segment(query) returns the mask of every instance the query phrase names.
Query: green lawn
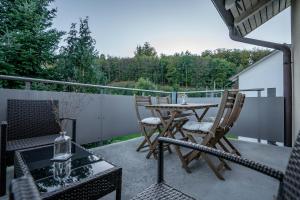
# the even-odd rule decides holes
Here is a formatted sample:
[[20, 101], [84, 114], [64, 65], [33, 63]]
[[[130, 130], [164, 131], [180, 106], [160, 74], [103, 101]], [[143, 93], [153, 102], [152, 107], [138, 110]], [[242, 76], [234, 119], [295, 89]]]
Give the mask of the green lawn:
[[226, 133], [226, 138], [230, 139], [234, 139], [237, 140], [239, 138], [233, 134], [229, 133], [227, 135]]
[[83, 147], [90, 149], [88, 148], [93, 148], [101, 146], [110, 144], [124, 141], [139, 137], [142, 135], [139, 133], [134, 133], [136, 134], [132, 134], [121, 136], [117, 136], [112, 138], [108, 140], [104, 140], [103, 142], [96, 142], [82, 145], [85, 146]]
[[119, 142], [128, 140], [139, 137], [142, 135], [139, 133], [134, 133], [136, 134], [131, 134], [122, 136], [118, 136], [111, 138], [113, 139], [107, 140], [108, 143], [106, 144], [110, 144]]

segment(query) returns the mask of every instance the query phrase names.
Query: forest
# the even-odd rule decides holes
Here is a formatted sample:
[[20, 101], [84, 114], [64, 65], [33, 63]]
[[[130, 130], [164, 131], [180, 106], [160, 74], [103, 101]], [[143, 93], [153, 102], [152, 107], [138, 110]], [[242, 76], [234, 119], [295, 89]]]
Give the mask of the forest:
[[[180, 90], [227, 88], [231, 86], [230, 77], [270, 53], [269, 49], [225, 49], [207, 50], [198, 55], [187, 51], [170, 55], [158, 54], [155, 49], [150, 43], [146, 42], [137, 46], [133, 57], [118, 57], [101, 54], [101, 49], [95, 49], [96, 42], [91, 35], [88, 17], [80, 18], [78, 22], [70, 24], [70, 30], [66, 33], [53, 27], [53, 20], [56, 16], [58, 10], [49, 6], [54, 0], [0, 0], [0, 74], [39, 78], [77, 82], [149, 89], [157, 89], [169, 91]], [[20, 82], [0, 81], [0, 87], [17, 88], [24, 87]], [[37, 84], [32, 87], [43, 89], [62, 90], [60, 86], [41, 86]], [[64, 45], [60, 45], [64, 37]]]

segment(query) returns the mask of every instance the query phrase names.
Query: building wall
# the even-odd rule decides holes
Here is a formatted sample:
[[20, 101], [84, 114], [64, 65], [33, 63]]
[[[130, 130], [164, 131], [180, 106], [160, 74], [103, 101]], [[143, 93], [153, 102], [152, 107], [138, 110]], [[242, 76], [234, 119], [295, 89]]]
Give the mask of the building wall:
[[[259, 63], [254, 67], [243, 73], [239, 76], [239, 88], [242, 89], [261, 88], [265, 88], [265, 91], [262, 91], [261, 95], [264, 97], [267, 96], [267, 88], [276, 88], [276, 96], [282, 97], [283, 95], [283, 65], [282, 67], [283, 60], [283, 56], [282, 52], [277, 52], [277, 53]], [[245, 92], [248, 97], [253, 97], [257, 96], [257, 92]]]
[[293, 61], [293, 112], [293, 130], [294, 140], [300, 129], [300, 2], [299, 0], [295, 0], [290, 3], [292, 3], [291, 16], [292, 39]]

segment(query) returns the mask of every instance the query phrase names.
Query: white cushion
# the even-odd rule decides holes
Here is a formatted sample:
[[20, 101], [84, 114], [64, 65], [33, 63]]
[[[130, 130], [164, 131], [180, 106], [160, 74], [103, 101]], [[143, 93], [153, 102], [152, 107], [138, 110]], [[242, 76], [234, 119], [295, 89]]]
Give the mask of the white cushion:
[[[209, 118], [205, 118], [201, 121], [205, 122], [209, 122], [213, 123], [214, 122], [216, 118], [214, 117], [207, 117]], [[223, 119], [222, 117], [220, 122], [222, 123], [224, 119], [224, 117]]]
[[145, 124], [157, 125], [161, 123], [161, 122], [160, 118], [156, 117], [150, 117], [148, 118], [144, 118], [141, 122]]
[[192, 121], [188, 121], [185, 125], [184, 123], [183, 129], [192, 131], [197, 131], [208, 132], [211, 128], [213, 125], [213, 123], [209, 122], [200, 122]]

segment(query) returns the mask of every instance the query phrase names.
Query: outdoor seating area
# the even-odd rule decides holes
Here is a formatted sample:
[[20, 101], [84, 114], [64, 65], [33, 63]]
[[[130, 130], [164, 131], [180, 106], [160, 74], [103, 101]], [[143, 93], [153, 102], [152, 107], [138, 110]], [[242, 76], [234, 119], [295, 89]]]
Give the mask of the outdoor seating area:
[[[192, 175], [187, 174], [186, 171], [181, 168], [181, 164], [176, 155], [165, 152], [164, 157], [164, 178], [167, 184], [196, 199], [206, 199], [211, 200], [220, 198], [224, 198], [224, 193], [230, 199], [243, 199], [247, 200], [260, 199], [273, 199], [273, 196], [277, 194], [279, 184], [277, 180], [241, 166], [235, 164], [231, 164], [232, 170], [224, 174], [226, 181], [220, 181], [213, 173], [207, 165], [203, 162], [194, 162], [191, 166], [193, 171]], [[155, 184], [157, 180], [157, 160], [152, 158], [145, 162], [147, 152], [136, 152], [136, 147], [144, 139], [142, 137], [130, 140], [97, 148], [91, 149], [96, 155], [100, 155], [112, 163], [118, 166], [122, 166], [122, 199], [130, 199], [146, 189], [151, 185]], [[244, 157], [273, 167], [281, 171], [285, 171], [291, 151], [291, 149], [286, 147], [281, 147], [233, 140], [232, 143], [243, 153]], [[8, 184], [13, 177], [13, 170], [10, 166], [8, 170]], [[111, 200], [115, 199], [115, 192], [102, 198], [105, 200]], [[29, 191], [27, 186], [24, 191]], [[256, 184], [260, 183], [259, 188]], [[2, 196], [1, 200], [6, 198]]]
[[[224, 91], [219, 105], [210, 103], [206, 104], [190, 104], [186, 103], [184, 98], [182, 103], [176, 104], [165, 103], [166, 101], [162, 103], [161, 98], [157, 98], [157, 104], [152, 104], [151, 97], [135, 96], [135, 101], [137, 116], [145, 140], [138, 146], [137, 151], [145, 147], [146, 142], [149, 148], [149, 152], [146, 157], [149, 159], [152, 153], [157, 160], [158, 146], [158, 137], [165, 137], [198, 143], [200, 138], [200, 144], [208, 147], [217, 148], [232, 154], [241, 155], [239, 151], [226, 138], [226, 133], [228, 133], [233, 126], [242, 110], [245, 99], [245, 95], [234, 90], [232, 91]], [[192, 150], [183, 155], [181, 147], [175, 145], [176, 152], [181, 162], [184, 169], [189, 173], [192, 173], [188, 166], [192, 161], [201, 157], [206, 161], [208, 165], [219, 179], [224, 180], [224, 177], [219, 173], [225, 169], [231, 170], [230, 166], [221, 158], [219, 158], [219, 162], [215, 164], [204, 154], [200, 152]], [[210, 108], [213, 108], [218, 107], [217, 115], [209, 122], [204, 118], [207, 118], [206, 114]], [[150, 116], [142, 119], [139, 110], [139, 106], [143, 106], [150, 111]], [[169, 143], [162, 148], [171, 152]], [[154, 137], [154, 139], [151, 139], [155, 132], [157, 133]], [[147, 127], [154, 127], [151, 129], [147, 129]], [[200, 111], [202, 115], [198, 115]], [[184, 114], [188, 112], [188, 115]]]
[[[76, 143], [76, 120], [72, 119], [72, 143], [70, 138], [71, 157], [56, 159], [56, 152], [66, 149], [64, 138], [68, 138], [63, 130], [61, 121], [69, 118], [59, 118], [59, 100], [7, 100], [7, 122], [1, 122], [1, 189], [2, 195], [6, 193], [7, 185], [10, 185], [8, 199], [98, 199], [102, 197], [116, 199], [122, 199], [122, 194], [127, 199], [197, 199], [201, 193], [182, 190], [183, 186], [179, 178], [174, 186], [164, 178], [164, 172], [169, 172], [167, 168], [171, 166], [173, 178], [177, 178], [175, 172], [183, 176], [184, 184], [189, 185], [189, 177], [193, 178], [193, 184], [201, 186], [207, 184], [201, 181], [204, 174], [209, 183], [214, 185], [224, 181], [222, 188], [227, 184], [239, 184], [229, 176], [237, 177], [233, 163], [258, 171], [280, 181], [277, 199], [284, 195], [298, 197], [300, 191], [290, 188], [298, 188], [299, 167], [296, 163], [299, 159], [299, 149], [300, 135], [298, 138], [292, 152], [286, 173], [282, 172], [287, 164], [288, 154], [292, 151], [288, 148], [282, 150], [286, 157], [280, 157], [280, 164], [274, 158], [275, 166], [267, 166], [264, 160], [251, 161], [246, 158], [246, 154], [260, 155], [274, 153], [265, 147], [256, 146], [267, 151], [253, 154], [254, 149], [247, 149], [245, 153], [239, 142], [230, 140], [226, 136], [238, 119], [245, 103], [245, 95], [235, 90], [224, 90], [219, 104], [213, 103], [187, 103], [185, 98], [181, 103], [169, 103], [168, 97], [156, 99], [156, 103], [152, 102], [152, 96], [134, 96], [133, 102], [136, 110], [136, 118], [141, 129], [142, 137], [133, 140], [97, 148], [91, 151], [87, 150]], [[148, 185], [143, 184], [139, 192], [135, 189], [129, 190], [138, 183], [129, 182], [138, 176], [150, 178], [144, 183], [153, 182]], [[7, 166], [13, 166], [14, 180], [7, 179]], [[269, 195], [276, 195], [275, 189], [279, 185], [272, 182]], [[205, 116], [211, 108], [217, 110], [215, 117]], [[254, 179], [249, 178], [244, 183], [253, 183]], [[106, 151], [110, 148], [115, 148], [113, 152]], [[279, 151], [279, 147], [275, 147], [271, 150]], [[133, 162], [129, 163], [124, 163], [124, 159]], [[125, 143], [130, 144], [123, 149]], [[195, 180], [195, 172], [199, 176]], [[17, 144], [13, 149], [11, 144]], [[249, 173], [245, 168], [243, 173]], [[124, 183], [123, 175], [127, 179]], [[24, 134], [24, 129], [29, 134]], [[158, 174], [153, 175], [157, 170]]]

